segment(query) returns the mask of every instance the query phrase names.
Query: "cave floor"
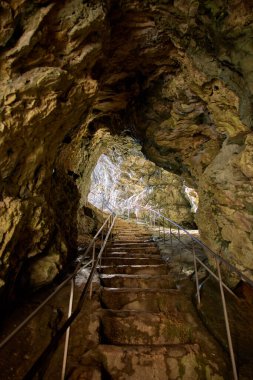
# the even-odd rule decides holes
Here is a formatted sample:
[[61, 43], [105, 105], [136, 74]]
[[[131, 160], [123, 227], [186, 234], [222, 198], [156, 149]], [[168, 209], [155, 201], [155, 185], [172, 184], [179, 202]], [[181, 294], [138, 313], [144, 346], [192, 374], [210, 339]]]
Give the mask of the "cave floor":
[[[209, 280], [203, 288], [200, 311], [195, 306], [194, 278], [191, 279], [193, 264], [185, 250], [179, 250], [176, 242], [170, 247], [156, 236], [158, 232], [141, 225], [134, 225], [126, 221], [118, 221], [114, 231], [114, 239], [108, 247], [93, 284], [93, 297], [87, 300], [84, 308], [71, 328], [66, 380], [144, 379], [182, 379], [186, 380], [205, 379], [232, 379], [231, 367], [226, 348], [226, 337], [217, 287]], [[69, 288], [65, 287], [22, 332], [6, 346], [0, 357], [1, 378], [8, 380], [21, 379], [57, 329], [62, 324], [67, 312], [69, 292]], [[239, 380], [252, 380], [252, 336], [250, 332], [252, 319], [251, 307], [243, 299], [238, 303], [228, 297], [229, 315], [233, 316], [231, 326], [236, 355], [239, 365]], [[41, 291], [12, 315], [6, 325], [3, 336], [7, 333], [38, 305], [45, 296], [45, 292]], [[63, 341], [52, 359], [44, 379], [60, 379], [63, 350]], [[88, 272], [82, 269], [76, 278], [75, 305], [86, 281]], [[239, 304], [245, 315], [239, 318]]]

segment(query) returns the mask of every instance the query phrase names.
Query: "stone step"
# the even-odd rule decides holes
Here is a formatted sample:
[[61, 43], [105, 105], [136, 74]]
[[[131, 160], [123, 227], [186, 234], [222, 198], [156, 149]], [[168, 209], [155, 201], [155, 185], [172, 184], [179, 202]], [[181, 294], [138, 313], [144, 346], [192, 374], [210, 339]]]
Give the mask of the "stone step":
[[103, 288], [100, 295], [102, 304], [104, 308], [119, 310], [130, 310], [154, 312], [154, 313], [158, 312], [183, 311], [189, 309], [191, 302], [185, 299], [184, 295], [177, 290], [173, 289], [161, 289], [119, 288]]
[[144, 257], [140, 258], [128, 257], [128, 258], [116, 256], [110, 257], [112, 256], [104, 256], [101, 261], [101, 265], [126, 265], [138, 265], [136, 264], [142, 265], [155, 264], [159, 264], [163, 263], [163, 260], [160, 258], [149, 258]]
[[129, 235], [118, 235], [114, 236], [114, 239], [118, 241], [123, 241], [125, 242], [127, 240], [131, 241], [135, 240], [138, 241], [142, 240], [142, 242], [143, 242], [151, 237], [150, 236], [150, 235], [145, 236], [141, 236], [133, 234]]
[[139, 252], [146, 252], [144, 251], [151, 252], [159, 252], [159, 248], [155, 246], [142, 246], [136, 247], [138, 246], [133, 246], [125, 244], [121, 246], [117, 245], [118, 246], [109, 246], [106, 248], [108, 252], [109, 251], [123, 251], [130, 252], [128, 251]]
[[138, 231], [145, 231], [150, 230], [145, 226], [141, 226], [130, 224], [132, 225], [123, 225], [125, 226], [118, 225], [114, 225], [114, 229], [121, 231], [127, 231], [131, 230]]
[[158, 275], [154, 276], [146, 275], [138, 275], [116, 274], [100, 274], [100, 279], [102, 286], [106, 287], [115, 288], [140, 288], [144, 289], [149, 288], [158, 288], [169, 289], [173, 288], [176, 289], [176, 281], [168, 277], [168, 275]]
[[129, 236], [133, 235], [138, 236], [141, 238], [151, 237], [151, 234], [147, 232], [140, 232], [135, 230], [133, 231], [127, 231], [121, 232], [123, 231], [116, 232], [118, 231], [113, 231], [113, 233], [119, 236]]
[[114, 235], [114, 240], [119, 241], [125, 242], [127, 241], [131, 241], [133, 242], [134, 240], [138, 242], [141, 240], [143, 242], [144, 242], [149, 239], [150, 239], [150, 235], [141, 237], [133, 234], [129, 235], [125, 235], [125, 236], [118, 235]]
[[141, 238], [146, 237], [148, 237], [146, 236], [151, 237], [152, 234], [148, 232], [145, 231], [141, 232], [137, 230], [129, 231], [125, 230], [125, 231], [120, 230], [118, 231], [113, 230], [113, 233], [121, 236], [127, 236], [134, 235], [142, 237]]
[[133, 244], [156, 244], [156, 243], [152, 241], [154, 240], [144, 239], [138, 239], [140, 240], [134, 239], [136, 240], [113, 240], [110, 245], [116, 245]]
[[92, 365], [81, 365], [79, 364], [73, 367], [72, 366], [71, 373], [67, 375], [68, 380], [102, 380], [101, 365], [97, 364], [97, 365], [92, 363]]
[[110, 247], [124, 247], [126, 245], [133, 248], [152, 247], [157, 247], [156, 243], [152, 241], [147, 242], [143, 241], [137, 242], [119, 242], [115, 241], [110, 244]]
[[[95, 368], [98, 368], [98, 363], [100, 363], [102, 373], [100, 377], [95, 377], [91, 380], [106, 379], [115, 380], [156, 380], [181, 379], [186, 380], [223, 379], [222, 374], [226, 376], [223, 363], [212, 366], [212, 362], [200, 348], [198, 344], [163, 346], [126, 346], [104, 345], [100, 344], [93, 353], [88, 352], [82, 359], [80, 364], [88, 366], [92, 361]], [[84, 372], [79, 379], [86, 380], [92, 379], [86, 376]]]
[[131, 311], [120, 311], [108, 310], [103, 315], [102, 322], [102, 327], [103, 343], [118, 345], [153, 345], [176, 344], [182, 343], [183, 344], [192, 343], [193, 336], [197, 326], [187, 322], [177, 313], [164, 314], [160, 313], [135, 312]]
[[113, 231], [116, 232], [124, 234], [129, 233], [138, 233], [142, 234], [143, 233], [147, 233], [147, 231], [142, 229], [134, 228], [123, 228], [125, 229], [114, 227]]
[[148, 228], [145, 228], [136, 226], [136, 228], [132, 227], [134, 226], [128, 227], [114, 226], [113, 229], [113, 231], [116, 231], [124, 233], [132, 232], [143, 233], [143, 232], [146, 233], [150, 233]]
[[115, 256], [122, 257], [138, 257], [149, 258], [151, 257], [156, 258], [161, 257], [159, 251], [154, 252], [142, 251], [136, 251], [136, 252], [131, 250], [127, 251], [109, 251], [108, 253], [107, 249], [103, 257], [109, 256], [110, 257], [117, 257]]
[[125, 246], [123, 247], [110, 247], [106, 248], [106, 251], [109, 252], [118, 252], [122, 251], [125, 252], [148, 253], [153, 253], [153, 252], [157, 253], [158, 252], [159, 254], [159, 249], [156, 247], [150, 247], [138, 248], [134, 248]]
[[159, 264], [161, 265], [117, 265], [117, 267], [109, 265], [103, 265], [96, 270], [100, 273], [109, 274], [115, 273], [122, 274], [147, 274], [151, 275], [168, 274], [170, 269], [168, 265], [164, 264]]

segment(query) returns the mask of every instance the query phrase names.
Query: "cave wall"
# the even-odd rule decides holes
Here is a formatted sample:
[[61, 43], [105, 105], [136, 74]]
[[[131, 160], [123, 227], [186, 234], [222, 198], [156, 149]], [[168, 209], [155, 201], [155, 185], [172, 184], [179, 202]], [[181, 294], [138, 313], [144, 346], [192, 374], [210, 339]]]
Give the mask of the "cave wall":
[[[0, 286], [15, 284], [23, 267], [29, 267], [29, 258], [34, 262], [57, 252], [57, 265], [49, 266], [48, 273], [56, 274], [69, 254], [73, 243], [70, 238], [71, 226], [61, 224], [60, 204], [73, 192], [72, 201], [66, 202], [64, 220], [70, 215], [70, 223], [79, 223], [77, 208], [81, 198], [85, 202], [88, 187], [81, 189], [78, 182], [82, 177], [88, 180], [100, 148], [92, 159], [92, 139], [104, 125], [115, 135], [126, 129], [142, 143], [144, 154], [158, 165], [181, 176], [190, 184], [197, 188], [200, 196], [200, 204], [197, 220], [203, 239], [251, 277], [253, 268], [252, 255], [252, 130], [253, 52], [252, 39], [253, 17], [252, 6], [247, 0], [230, 0], [225, 3], [219, 0], [190, 1], [148, 0], [105, 1], [99, 0], [85, 1], [11, 0], [0, 3], [0, 110], [0, 187], [1, 197], [0, 220]], [[88, 158], [80, 154], [81, 143], [83, 152], [87, 151]], [[87, 222], [88, 231], [94, 227]], [[57, 187], [57, 197], [52, 196]]]
[[[24, 268], [36, 267], [40, 272], [38, 282], [31, 273], [31, 282], [38, 284], [52, 279], [58, 273], [74, 245], [75, 232], [70, 236], [75, 228], [70, 226], [77, 223], [76, 209], [80, 198], [73, 178], [69, 177], [56, 166], [56, 159], [68, 138], [68, 132], [81, 125], [87, 117], [91, 103], [97, 90], [97, 81], [92, 78], [89, 72], [90, 62], [94, 62], [96, 54], [101, 54], [99, 41], [103, 32], [104, 12], [101, 5], [90, 7], [80, 1], [53, 2], [43, 1], [2, 1], [1, 5], [0, 20], [0, 73], [1, 77], [0, 98], [1, 115], [0, 126], [0, 177], [1, 181], [0, 242], [0, 251], [1, 263], [0, 267], [1, 287], [6, 281], [8, 298], [13, 291], [7, 288], [10, 283], [12, 288]], [[63, 218], [68, 225], [63, 226]]]
[[149, 209], [157, 210], [167, 217], [181, 224], [190, 226], [194, 226], [194, 215], [191, 211], [191, 207], [185, 193], [183, 181], [180, 177], [157, 166], [151, 161], [147, 160], [141, 151], [141, 145], [131, 137], [123, 135], [119, 136], [108, 136], [107, 143], [107, 148], [100, 157], [93, 171], [88, 199], [91, 203], [108, 212], [113, 211], [124, 218], [129, 217], [148, 218], [150, 215]]
[[203, 240], [216, 252], [221, 252], [232, 263], [237, 265], [240, 269], [245, 270], [245, 264], [250, 271], [253, 263], [252, 250], [252, 227], [253, 217], [251, 208], [252, 202], [252, 176], [251, 171], [252, 153], [251, 146], [252, 134], [249, 127], [241, 121], [239, 109], [240, 98], [220, 80], [212, 80], [202, 73], [187, 60], [187, 65], [183, 65], [181, 70], [174, 78], [169, 77], [154, 88], [147, 91], [143, 102], [139, 105], [144, 108], [136, 116], [136, 123], [143, 128], [142, 133], [144, 137], [144, 152], [153, 161], [166, 168], [175, 172], [197, 187], [200, 201], [196, 220]]
[[181, 12], [181, 31], [176, 27], [171, 34], [172, 41], [180, 48], [176, 55], [180, 67], [176, 74], [166, 76], [152, 88], [147, 88], [140, 100], [136, 121], [144, 140], [144, 152], [152, 160], [160, 165], [181, 175], [197, 186], [200, 202], [196, 220], [200, 231], [201, 237], [209, 246], [251, 277], [253, 268], [252, 243], [252, 224], [253, 220], [252, 207], [252, 70], [253, 55], [252, 36], [252, 7], [242, 2], [228, 2], [226, 6], [221, 2], [211, 2], [205, 1], [192, 11], [193, 19], [183, 26], [182, 21], [187, 19], [187, 5], [176, 1]]

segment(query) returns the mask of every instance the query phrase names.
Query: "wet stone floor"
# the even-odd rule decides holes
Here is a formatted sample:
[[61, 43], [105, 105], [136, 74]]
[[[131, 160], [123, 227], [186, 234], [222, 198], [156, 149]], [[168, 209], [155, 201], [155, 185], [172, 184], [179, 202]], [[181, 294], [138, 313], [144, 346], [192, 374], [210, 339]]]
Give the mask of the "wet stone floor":
[[[149, 380], [179, 380], [210, 380], [233, 379], [228, 352], [224, 323], [218, 288], [213, 281], [207, 280], [202, 289], [200, 310], [196, 309], [195, 284], [192, 257], [187, 249], [188, 237], [182, 237], [186, 247], [180, 250], [176, 239], [170, 244], [158, 238], [158, 231], [148, 229], [144, 226], [131, 224], [125, 221], [119, 221], [114, 230], [114, 240], [107, 249], [94, 281], [92, 299], [87, 299], [83, 309], [71, 328], [69, 351], [66, 376], [67, 380], [137, 380], [142, 379]], [[21, 380], [34, 361], [66, 318], [68, 305], [69, 288], [67, 285], [0, 353], [0, 368], [1, 378], [8, 380]], [[251, 320], [253, 316], [252, 305], [242, 297], [238, 300], [229, 296], [227, 299], [232, 335], [239, 372], [239, 380], [253, 380]], [[46, 294], [42, 291], [11, 315], [6, 325], [1, 338], [5, 335], [39, 304]], [[50, 365], [43, 378], [47, 380], [60, 379], [63, 353], [63, 341], [51, 359]], [[76, 280], [74, 305], [76, 303], [87, 278], [87, 272], [81, 270]], [[199, 277], [204, 279], [207, 274], [200, 270]], [[204, 258], [200, 251], [199, 257]]]

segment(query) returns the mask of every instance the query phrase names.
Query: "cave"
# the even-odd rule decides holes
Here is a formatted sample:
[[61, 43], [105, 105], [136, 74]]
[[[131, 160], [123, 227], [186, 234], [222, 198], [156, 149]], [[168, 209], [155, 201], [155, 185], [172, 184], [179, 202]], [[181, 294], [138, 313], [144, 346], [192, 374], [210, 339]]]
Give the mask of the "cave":
[[186, 186], [182, 178], [159, 167], [152, 162], [146, 159], [142, 152], [140, 143], [129, 136], [110, 136], [107, 141], [107, 148], [102, 155], [98, 158], [97, 163], [91, 175], [91, 181], [89, 193], [87, 198], [88, 202], [102, 211], [115, 213], [122, 218], [134, 217], [138, 214], [141, 219], [148, 218], [150, 210], [155, 210], [164, 215], [168, 215], [176, 222], [184, 226], [195, 227], [194, 216], [197, 210], [198, 200], [198, 196], [195, 190]]
[[[78, 327], [92, 344], [92, 355], [87, 357], [90, 347], [85, 343], [81, 356], [74, 342], [70, 354], [66, 380], [140, 379], [142, 375], [148, 379], [236, 379], [253, 379], [251, 326], [250, 321], [253, 315], [253, 131], [253, 5], [248, 0], [144, 0], [2, 0], [0, 4], [0, 195], [0, 295], [1, 309], [0, 350], [4, 350], [0, 364], [1, 373], [8, 380], [22, 380], [40, 352], [30, 353], [38, 339], [54, 337], [67, 314], [66, 291], [47, 307], [43, 314], [28, 325], [23, 336], [31, 350], [22, 351], [22, 338], [14, 338], [6, 348], [1, 348], [1, 341], [71, 273], [107, 218], [109, 233], [110, 214], [116, 215], [115, 237], [119, 228], [126, 239], [139, 233], [142, 243], [137, 239], [129, 244], [141, 244], [151, 255], [150, 266], [158, 248], [166, 265], [177, 269], [177, 284], [171, 284], [174, 294], [186, 280], [189, 286], [184, 292], [194, 299], [195, 311], [213, 338], [206, 338], [206, 350], [210, 352], [220, 345], [213, 355], [217, 358], [225, 350], [224, 364], [201, 355], [203, 341], [194, 345], [194, 334], [174, 312], [169, 324], [163, 318], [166, 313], [160, 301], [159, 317], [150, 313], [150, 325], [159, 326], [151, 333], [160, 341], [162, 335], [169, 334], [177, 350], [171, 357], [165, 343], [154, 344], [153, 355], [143, 349], [153, 344], [144, 337], [146, 322], [139, 322], [135, 339], [144, 340], [146, 347], [139, 348], [128, 342], [129, 354], [122, 344], [112, 345], [109, 337], [114, 323], [110, 311], [97, 326], [98, 293], [106, 290], [111, 280], [101, 277], [101, 288], [94, 284], [94, 303], [89, 298], [83, 317], [87, 326], [77, 322]], [[222, 275], [221, 287], [226, 293], [233, 340], [235, 355], [214, 321], [220, 283], [212, 285], [205, 275], [209, 268], [213, 269], [217, 280]], [[177, 251], [173, 238], [179, 237], [185, 246], [191, 246], [192, 240], [187, 240], [188, 233], [201, 242], [205, 258], [203, 271], [189, 263], [183, 248]], [[201, 281], [200, 288], [210, 301], [203, 313], [192, 287], [199, 271]], [[57, 363], [39, 378], [60, 379], [61, 369]], [[77, 274], [76, 281], [83, 285], [92, 271], [88, 268]], [[124, 331], [123, 310], [115, 323], [115, 331]], [[120, 254], [132, 255], [131, 251], [114, 242]], [[134, 327], [134, 312], [129, 309], [128, 323]], [[168, 255], [165, 236], [170, 233], [171, 250]], [[168, 286], [168, 279], [162, 278], [155, 288]], [[114, 356], [118, 359], [114, 367], [108, 364]], [[242, 331], [231, 314], [238, 315]], [[96, 333], [101, 334], [95, 344], [91, 336]], [[99, 250], [94, 242], [93, 255]], [[84, 329], [89, 325], [95, 327], [92, 331]], [[183, 264], [177, 264], [178, 256]], [[105, 239], [104, 231], [100, 243]], [[148, 285], [145, 277], [142, 283]]]

